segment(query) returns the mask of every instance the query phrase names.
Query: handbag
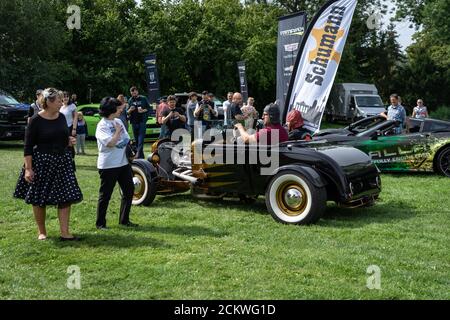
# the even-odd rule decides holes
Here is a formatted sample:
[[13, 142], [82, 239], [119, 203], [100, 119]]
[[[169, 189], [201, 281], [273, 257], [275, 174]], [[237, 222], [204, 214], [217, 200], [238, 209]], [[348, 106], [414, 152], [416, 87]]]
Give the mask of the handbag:
[[137, 153], [137, 149], [136, 145], [134, 141], [130, 140], [126, 147], [125, 154], [126, 152], [126, 156], [130, 164], [134, 161], [135, 158]]

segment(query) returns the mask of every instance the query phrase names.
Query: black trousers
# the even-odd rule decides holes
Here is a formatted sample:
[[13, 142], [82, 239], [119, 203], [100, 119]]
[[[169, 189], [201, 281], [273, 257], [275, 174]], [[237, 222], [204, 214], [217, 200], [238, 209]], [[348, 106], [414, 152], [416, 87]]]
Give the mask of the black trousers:
[[99, 170], [100, 177], [101, 181], [97, 211], [97, 217], [96, 226], [99, 227], [106, 226], [106, 216], [108, 207], [116, 182], [118, 182], [122, 192], [122, 196], [120, 210], [119, 224], [126, 224], [129, 222], [129, 218], [134, 190], [133, 177], [131, 165], [127, 165], [122, 167], [109, 169], [103, 169]]

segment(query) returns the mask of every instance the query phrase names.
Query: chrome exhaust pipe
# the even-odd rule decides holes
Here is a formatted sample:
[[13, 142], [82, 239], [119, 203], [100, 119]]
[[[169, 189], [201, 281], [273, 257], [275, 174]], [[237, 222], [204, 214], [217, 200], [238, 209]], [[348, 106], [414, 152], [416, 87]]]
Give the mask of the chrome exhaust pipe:
[[190, 174], [192, 174], [192, 170], [187, 170], [180, 173], [181, 172], [177, 172], [181, 169], [176, 169], [178, 170], [174, 170], [172, 173], [174, 176], [186, 181], [188, 181], [193, 184], [195, 184], [199, 181], [198, 180], [197, 178], [191, 176]]

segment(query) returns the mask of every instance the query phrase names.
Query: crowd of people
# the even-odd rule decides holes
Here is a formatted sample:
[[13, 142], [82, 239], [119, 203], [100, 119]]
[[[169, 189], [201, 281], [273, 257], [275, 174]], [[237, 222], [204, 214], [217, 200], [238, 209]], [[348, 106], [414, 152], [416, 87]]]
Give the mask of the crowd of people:
[[[36, 91], [36, 100], [30, 108], [24, 146], [24, 163], [13, 196], [25, 200], [26, 204], [31, 204], [38, 229], [38, 240], [47, 240], [46, 222], [46, 206], [56, 206], [58, 210], [61, 241], [77, 241], [81, 238], [72, 235], [69, 226], [71, 206], [83, 200], [83, 195], [76, 178], [75, 154], [85, 154], [85, 140], [87, 133], [87, 126], [83, 114], [77, 111], [77, 96], [51, 88]], [[266, 106], [260, 119], [251, 96], [244, 105], [241, 93], [229, 92], [223, 106], [223, 116], [219, 116], [219, 111], [214, 102], [214, 95], [203, 91], [199, 100], [197, 93], [191, 92], [185, 108], [179, 106], [174, 95], [162, 99], [156, 110], [157, 121], [161, 127], [160, 139], [169, 138], [176, 129], [188, 129], [194, 139], [195, 131], [200, 129], [199, 136], [219, 121], [225, 129], [234, 129], [243, 143], [253, 143], [276, 144], [290, 140], [310, 140], [313, 133], [304, 128], [304, 121], [299, 110], [292, 110], [287, 115], [285, 128], [281, 122], [280, 107], [275, 102]], [[145, 97], [140, 95], [137, 87], [131, 87], [130, 92], [131, 96], [128, 102], [124, 95], [120, 95], [116, 98], [107, 97], [102, 100], [99, 107], [100, 120], [95, 133], [98, 149], [97, 165], [100, 181], [96, 226], [100, 230], [107, 229], [107, 210], [115, 185], [119, 183], [122, 193], [119, 220], [119, 224], [129, 227], [137, 227], [129, 219], [134, 189], [132, 169], [127, 149], [131, 143], [127, 128], [131, 125], [137, 146], [136, 158], [144, 158], [143, 146], [150, 105]], [[386, 119], [399, 121], [394, 133], [400, 134], [406, 123], [406, 112], [397, 94], [392, 94], [387, 112], [382, 114]], [[411, 117], [418, 118], [428, 117], [427, 108], [423, 105], [423, 100], [419, 99]]]
[[[30, 108], [24, 146], [24, 163], [14, 193], [14, 197], [25, 200], [26, 204], [31, 204], [38, 229], [38, 240], [47, 240], [46, 219], [46, 207], [55, 205], [58, 209], [61, 241], [77, 241], [81, 238], [72, 235], [69, 226], [71, 206], [83, 200], [83, 195], [76, 178], [75, 154], [85, 154], [85, 140], [87, 133], [87, 126], [83, 114], [77, 111], [77, 96], [52, 88], [36, 91], [36, 100]], [[137, 87], [131, 87], [130, 92], [131, 96], [128, 101], [123, 94], [116, 98], [107, 97], [102, 100], [99, 107], [100, 120], [95, 133], [98, 149], [97, 167], [100, 179], [96, 225], [99, 230], [107, 229], [107, 210], [115, 185], [119, 184], [122, 194], [119, 219], [119, 224], [129, 227], [138, 226], [129, 219], [134, 189], [132, 169], [126, 150], [130, 143], [128, 127], [132, 127], [137, 146], [137, 158], [144, 158], [143, 149], [146, 125], [150, 106], [147, 99], [140, 95]], [[250, 97], [245, 105], [240, 93], [228, 93], [228, 99], [223, 106], [223, 118], [219, 117], [218, 107], [214, 104], [214, 95], [203, 91], [200, 102], [195, 92], [190, 93], [186, 108], [178, 107], [176, 97], [172, 95], [162, 100], [156, 111], [158, 122], [161, 126], [161, 138], [168, 138], [176, 129], [187, 129], [194, 133], [196, 121], [201, 124], [202, 133], [218, 121], [226, 128], [233, 128], [239, 132], [244, 143], [257, 142], [263, 139], [269, 143], [277, 143], [288, 140], [288, 132], [281, 124], [280, 107], [272, 103], [264, 109], [263, 118], [264, 128], [256, 132], [255, 128], [258, 117], [254, 104], [254, 99]], [[278, 137], [276, 142], [270, 140], [274, 136]], [[279, 131], [275, 136], [274, 130]]]

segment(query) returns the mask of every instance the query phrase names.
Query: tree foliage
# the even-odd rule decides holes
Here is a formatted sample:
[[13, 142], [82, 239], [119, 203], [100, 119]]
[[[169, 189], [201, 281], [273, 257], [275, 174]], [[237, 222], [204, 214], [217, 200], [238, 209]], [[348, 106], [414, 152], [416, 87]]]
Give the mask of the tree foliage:
[[[275, 99], [277, 22], [279, 17], [292, 12], [305, 11], [310, 20], [325, 0], [245, 0], [142, 0], [139, 6], [132, 0], [9, 0], [0, 2], [0, 88], [7, 90], [23, 99], [31, 99], [36, 88], [54, 86], [78, 93], [81, 101], [86, 101], [91, 88], [93, 94], [92, 101], [98, 101], [102, 96], [128, 92], [130, 85], [136, 85], [145, 91], [144, 57], [150, 53], [157, 53], [162, 94], [169, 94], [177, 91], [210, 90], [219, 95], [238, 90], [237, 61], [246, 60], [250, 95], [255, 97], [260, 107]], [[393, 26], [381, 29], [368, 29], [366, 22], [374, 7], [386, 9], [382, 1], [359, 0], [341, 64], [336, 78], [336, 82], [375, 82], [386, 102], [390, 93], [396, 91], [409, 100], [418, 94], [437, 105], [448, 101], [448, 94], [438, 94], [443, 84], [449, 85], [449, 27], [447, 17], [449, 3], [445, 0], [398, 0], [399, 16], [408, 17], [411, 21], [424, 24], [423, 31], [417, 35], [417, 43], [411, 47], [406, 56], [401, 52]], [[74, 4], [81, 8], [81, 30], [67, 30], [67, 7]]]
[[418, 1], [406, 0], [400, 8], [399, 16], [408, 19], [416, 24], [419, 30], [414, 36], [415, 43], [407, 49], [407, 59], [403, 65], [399, 77], [403, 81], [398, 81], [399, 86], [404, 90], [406, 99], [412, 103], [418, 98], [423, 98], [427, 106], [432, 110], [439, 108], [450, 108], [450, 69], [450, 21], [447, 16], [450, 11], [450, 2], [447, 0], [422, 0]]

